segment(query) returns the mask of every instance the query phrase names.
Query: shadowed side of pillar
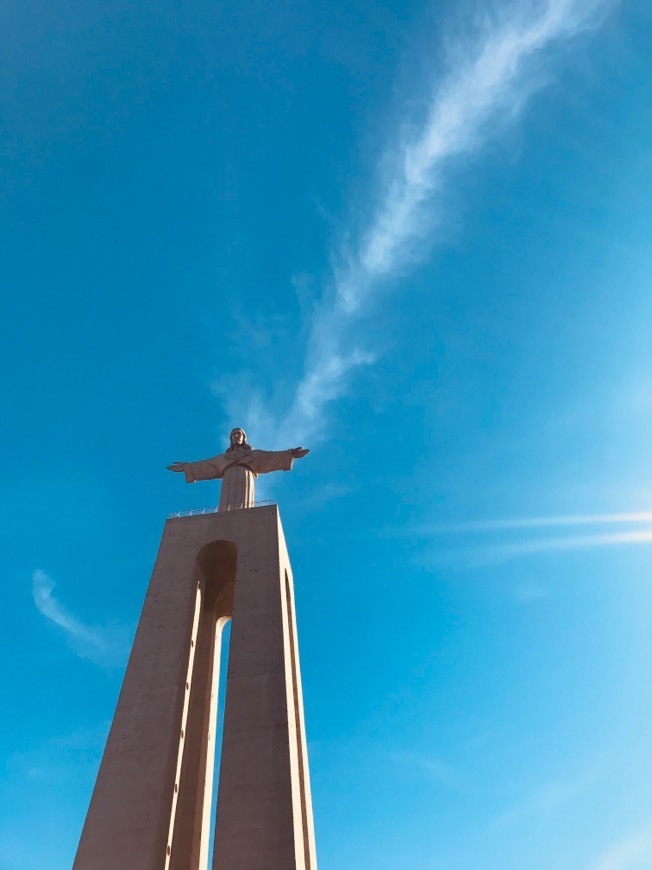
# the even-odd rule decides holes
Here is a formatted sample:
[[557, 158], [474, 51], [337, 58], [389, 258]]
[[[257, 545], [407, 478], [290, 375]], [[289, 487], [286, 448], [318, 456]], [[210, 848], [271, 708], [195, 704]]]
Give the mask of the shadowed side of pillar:
[[191, 677], [195, 641], [201, 605], [201, 594], [196, 566], [197, 547], [192, 540], [179, 540], [174, 528], [167, 524], [144, 604], [129, 662], [74, 863], [74, 870], [159, 870], [166, 865], [170, 820], [175, 800], [175, 785], [187, 704], [185, 686]]

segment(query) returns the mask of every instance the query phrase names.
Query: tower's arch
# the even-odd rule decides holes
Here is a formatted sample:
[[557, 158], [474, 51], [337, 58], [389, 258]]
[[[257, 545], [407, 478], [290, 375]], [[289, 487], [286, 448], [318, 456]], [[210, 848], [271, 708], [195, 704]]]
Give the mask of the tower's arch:
[[219, 690], [220, 659], [222, 631], [232, 616], [234, 589], [237, 565], [237, 545], [229, 540], [216, 540], [204, 545], [196, 556], [195, 577], [199, 606], [199, 616], [194, 650], [189, 650], [189, 662], [192, 658], [192, 673], [185, 687], [189, 694], [184, 743], [181, 752], [177, 802], [171, 825], [170, 843], [171, 847], [170, 870], [185, 870], [189, 867], [207, 869], [210, 831], [211, 802], [217, 734], [217, 702]]

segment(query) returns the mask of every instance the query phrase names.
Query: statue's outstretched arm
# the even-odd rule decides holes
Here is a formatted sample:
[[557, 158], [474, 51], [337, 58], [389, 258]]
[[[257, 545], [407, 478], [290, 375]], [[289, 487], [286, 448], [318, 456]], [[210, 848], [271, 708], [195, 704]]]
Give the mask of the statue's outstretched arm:
[[184, 472], [187, 483], [193, 483], [197, 481], [218, 479], [222, 477], [229, 464], [223, 453], [212, 458], [193, 462], [176, 462], [166, 467], [173, 472]]
[[288, 471], [292, 468], [292, 464], [295, 459], [299, 459], [306, 455], [309, 451], [300, 447], [277, 451], [269, 451], [257, 449], [252, 450], [245, 461], [246, 464], [254, 474], [263, 474], [275, 471]]

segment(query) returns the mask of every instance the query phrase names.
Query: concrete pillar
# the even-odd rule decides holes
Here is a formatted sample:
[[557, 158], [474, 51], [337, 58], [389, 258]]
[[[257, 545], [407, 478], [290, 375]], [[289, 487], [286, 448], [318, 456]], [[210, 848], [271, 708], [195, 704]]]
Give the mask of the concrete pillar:
[[291, 572], [277, 506], [270, 506], [168, 520], [162, 540], [75, 861], [73, 870], [207, 870], [210, 802], [221, 626], [232, 617], [214, 862], [214, 870], [316, 870], [316, 863]]

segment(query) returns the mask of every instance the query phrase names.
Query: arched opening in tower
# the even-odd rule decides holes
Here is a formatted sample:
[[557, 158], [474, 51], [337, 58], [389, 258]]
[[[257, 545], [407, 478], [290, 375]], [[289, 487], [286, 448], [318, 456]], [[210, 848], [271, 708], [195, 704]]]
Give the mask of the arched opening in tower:
[[218, 630], [217, 644], [219, 648], [217, 655], [215, 667], [218, 677], [216, 693], [216, 702], [214, 706], [216, 713], [214, 756], [214, 771], [210, 796], [210, 811], [208, 815], [208, 830], [209, 838], [207, 862], [207, 868], [214, 867], [214, 845], [216, 825], [217, 805], [217, 798], [222, 750], [222, 745], [228, 664], [228, 658], [231, 629], [231, 620], [227, 619]]
[[[212, 829], [214, 825], [217, 779], [215, 767], [219, 765], [221, 734], [221, 723], [217, 708], [223, 708], [225, 674], [237, 559], [237, 548], [232, 542], [221, 540], [209, 543], [198, 552], [195, 572], [199, 611], [197, 627], [190, 640], [189, 658], [192, 662], [191, 674], [183, 688], [189, 695], [185, 734], [181, 735], [184, 745], [178, 788], [169, 869], [174, 870], [207, 870], [212, 850]], [[223, 703], [218, 703], [221, 694]]]

